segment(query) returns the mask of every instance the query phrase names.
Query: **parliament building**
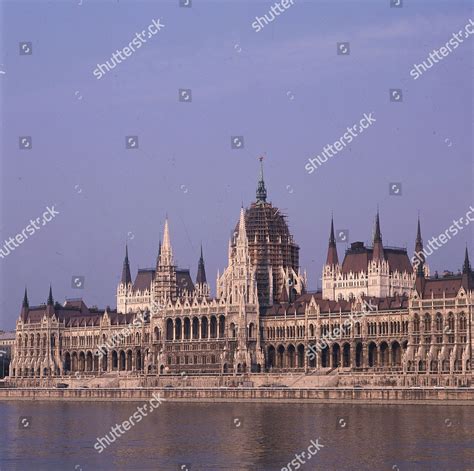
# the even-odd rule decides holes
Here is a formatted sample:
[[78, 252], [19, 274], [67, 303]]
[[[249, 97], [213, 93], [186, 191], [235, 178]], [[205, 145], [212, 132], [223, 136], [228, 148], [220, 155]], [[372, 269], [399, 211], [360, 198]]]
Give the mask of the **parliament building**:
[[[383, 246], [380, 216], [376, 215], [372, 246], [353, 241], [340, 262], [331, 219], [326, 262], [322, 270], [322, 291], [311, 292], [307, 288], [306, 274], [299, 267], [299, 247], [290, 232], [285, 216], [268, 201], [262, 169], [257, 188], [256, 199], [247, 209], [242, 208], [228, 246], [228, 263], [223, 273], [217, 275], [215, 296], [211, 296], [211, 288], [207, 278], [202, 249], [194, 282], [189, 271], [175, 265], [168, 220], [166, 220], [154, 269], [140, 269], [133, 280], [126, 247], [121, 279], [116, 292], [116, 309], [89, 308], [82, 299], [67, 300], [64, 304], [54, 303], [51, 286], [46, 304], [30, 306], [26, 290], [16, 328], [16, 336], [10, 372], [11, 379], [36, 378], [62, 378], [80, 373], [97, 376], [115, 374], [127, 375], [218, 374], [260, 373], [357, 374], [423, 375], [442, 384], [442, 378], [472, 377], [474, 276], [466, 247], [462, 272], [431, 276], [425, 258], [413, 263], [406, 249]], [[414, 245], [416, 254], [424, 250], [419, 220]]]

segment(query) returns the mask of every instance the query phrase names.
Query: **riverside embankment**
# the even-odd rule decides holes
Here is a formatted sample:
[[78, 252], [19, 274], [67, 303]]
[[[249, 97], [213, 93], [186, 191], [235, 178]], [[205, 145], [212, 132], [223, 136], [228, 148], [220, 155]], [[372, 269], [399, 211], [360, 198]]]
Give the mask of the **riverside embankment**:
[[247, 388], [240, 387], [236, 388], [63, 388], [0, 388], [0, 400], [51, 401], [138, 401], [150, 399], [153, 392], [158, 392], [165, 401], [204, 402], [299, 402], [322, 403], [356, 403], [379, 404], [430, 404], [453, 405], [474, 405], [474, 388], [345, 388], [341, 387], [333, 388]]

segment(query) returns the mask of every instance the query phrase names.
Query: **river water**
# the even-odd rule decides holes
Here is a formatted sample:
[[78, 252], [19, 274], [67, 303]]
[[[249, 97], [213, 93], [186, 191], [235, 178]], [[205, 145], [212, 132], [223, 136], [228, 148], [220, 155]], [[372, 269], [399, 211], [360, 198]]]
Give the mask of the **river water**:
[[[178, 471], [217, 470], [366, 470], [410, 471], [415, 470], [474, 470], [474, 406], [309, 404], [193, 403], [161, 403], [128, 430], [117, 431], [118, 438], [112, 436], [111, 427], [132, 417], [143, 403], [127, 402], [0, 402], [0, 471], [19, 470], [174, 470]], [[100, 454], [95, 441], [108, 434], [110, 442]]]

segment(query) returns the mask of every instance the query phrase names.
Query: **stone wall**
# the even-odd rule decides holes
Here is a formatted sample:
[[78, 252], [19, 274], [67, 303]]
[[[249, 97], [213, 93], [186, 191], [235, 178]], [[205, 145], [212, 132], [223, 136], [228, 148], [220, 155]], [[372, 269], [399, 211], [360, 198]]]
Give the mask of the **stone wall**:
[[302, 402], [325, 403], [347, 403], [392, 404], [404, 403], [409, 404], [469, 405], [474, 406], [474, 388], [366, 388], [362, 389], [352, 388], [326, 388], [312, 389], [280, 388], [235, 388], [180, 388], [156, 388], [114, 389], [108, 388], [86, 389], [58, 389], [54, 388], [34, 389], [21, 389], [0, 388], [0, 400], [49, 400], [108, 401], [112, 400], [127, 401], [144, 401], [150, 399], [153, 393], [158, 392], [165, 401], [206, 402], [237, 402], [241, 401], [258, 402]]

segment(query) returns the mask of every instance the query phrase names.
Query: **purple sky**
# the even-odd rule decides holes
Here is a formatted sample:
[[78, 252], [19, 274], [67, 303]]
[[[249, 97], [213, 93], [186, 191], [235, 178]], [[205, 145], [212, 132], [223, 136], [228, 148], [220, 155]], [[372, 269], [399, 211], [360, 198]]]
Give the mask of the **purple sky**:
[[[11, 329], [18, 317], [24, 286], [28, 286], [31, 305], [46, 301], [50, 281], [55, 299], [61, 302], [67, 297], [83, 297], [88, 305], [114, 305], [127, 238], [132, 269], [154, 266], [165, 215], [169, 214], [171, 238], [177, 263], [196, 272], [201, 240], [203, 244], [207, 273], [214, 292], [216, 272], [226, 267], [228, 238], [238, 218], [240, 205], [248, 206], [255, 197], [259, 155], [266, 152], [265, 173], [269, 199], [289, 216], [290, 228], [300, 246], [300, 264], [308, 273], [310, 290], [318, 287], [327, 246], [330, 216], [333, 210], [336, 228], [349, 229], [351, 240], [369, 241], [376, 209], [379, 204], [384, 244], [413, 247], [418, 209], [425, 241], [445, 230], [473, 204], [472, 65], [474, 35], [416, 81], [409, 74], [413, 64], [422, 62], [433, 49], [441, 47], [474, 16], [470, 1], [405, 1], [403, 8], [389, 8], [389, 1], [298, 1], [257, 34], [250, 26], [254, 19], [267, 13], [272, 3], [236, 1], [214, 2], [194, 0], [192, 8], [179, 8], [179, 1], [78, 1], [0, 3], [2, 41], [0, 62], [1, 136], [1, 190], [0, 243], [21, 231], [53, 203], [60, 214], [0, 262], [0, 328]], [[373, 113], [377, 121], [346, 148], [310, 176], [304, 169], [307, 159], [320, 153], [324, 146], [338, 139], [366, 113]], [[99, 81], [91, 72], [158, 17], [166, 27]], [[472, 251], [472, 230], [469, 226], [427, 260], [432, 270], [460, 269], [466, 242]], [[125, 150], [125, 136], [139, 135], [139, 150]], [[232, 150], [229, 142], [232, 136], [244, 136], [245, 150]], [[192, 89], [192, 103], [178, 102], [179, 88]], [[336, 43], [350, 41], [350, 56], [336, 55]], [[388, 89], [403, 89], [403, 103], [391, 103]], [[71, 276], [85, 275], [85, 289], [71, 289]], [[33, 149], [19, 150], [19, 136], [32, 136]], [[389, 182], [402, 182], [402, 196], [389, 196]], [[19, 42], [32, 42], [33, 55], [19, 55]], [[346, 245], [337, 244], [341, 259]]]

